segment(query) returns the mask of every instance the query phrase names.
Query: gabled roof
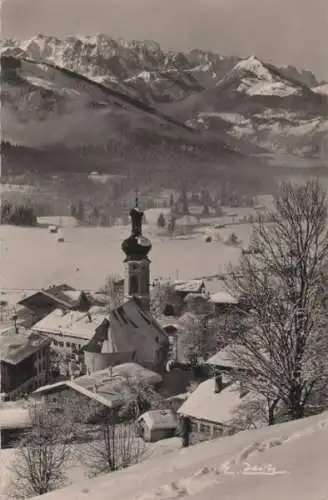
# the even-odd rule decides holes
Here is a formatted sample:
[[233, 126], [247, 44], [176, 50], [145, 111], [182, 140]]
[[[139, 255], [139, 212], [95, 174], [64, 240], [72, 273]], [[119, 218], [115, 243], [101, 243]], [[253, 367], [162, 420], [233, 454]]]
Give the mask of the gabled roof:
[[106, 317], [101, 324], [96, 328], [95, 333], [93, 337], [90, 341], [85, 347], [84, 350], [88, 352], [97, 353], [119, 353], [134, 352], [134, 348], [129, 342], [127, 336], [124, 331], [119, 332], [111, 330], [109, 321]]
[[38, 333], [19, 327], [19, 331], [17, 334], [14, 328], [2, 333], [0, 337], [0, 360], [10, 364], [15, 365], [19, 363], [44, 347], [50, 344], [50, 339]]
[[159, 324], [153, 317], [150, 312], [143, 308], [140, 302], [137, 298], [132, 298], [119, 307], [111, 311], [110, 316], [110, 328], [114, 335], [119, 335], [124, 333], [129, 342], [138, 352], [142, 349], [145, 359], [153, 360], [155, 350], [159, 348], [162, 342], [167, 342], [168, 338], [167, 334]]
[[78, 291], [66, 284], [62, 284], [57, 286], [52, 286], [46, 289], [42, 289], [22, 299], [19, 304], [29, 308], [32, 308], [46, 306], [57, 305], [57, 307], [64, 307], [69, 309], [77, 306], [81, 298], [81, 291]]
[[89, 340], [94, 336], [96, 328], [103, 322], [107, 315], [102, 308], [93, 307], [88, 312], [74, 311], [64, 311], [60, 309], [56, 309], [34, 325], [31, 330], [51, 334], [62, 335]]
[[238, 384], [231, 384], [224, 388], [221, 392], [217, 393], [215, 391], [215, 378], [211, 378], [200, 384], [192, 394], [188, 398], [178, 410], [178, 414], [185, 415], [200, 420], [205, 420], [210, 422], [214, 422], [227, 425], [232, 418], [235, 411], [241, 402], [253, 397], [254, 395], [249, 393], [242, 398], [241, 399]]
[[188, 281], [177, 280], [173, 282], [174, 289], [176, 292], [185, 293], [199, 293], [204, 289], [205, 285], [203, 280], [193, 279], [195, 280], [186, 280]]
[[85, 375], [69, 381], [65, 381], [41, 387], [34, 392], [35, 396], [50, 393], [62, 389], [69, 388], [107, 407], [116, 407], [123, 403], [123, 395], [122, 390], [128, 380], [137, 383], [144, 383], [148, 385], [154, 385], [163, 379], [160, 375], [150, 370], [146, 369], [135, 363], [125, 363], [114, 367], [103, 370], [96, 371], [89, 375]]
[[145, 413], [140, 416], [137, 421], [144, 420], [149, 429], [153, 430], [154, 429], [173, 429], [177, 427], [178, 423], [178, 417], [174, 414], [172, 410], [153, 410]]
[[210, 302], [214, 303], [215, 304], [238, 304], [238, 300], [234, 297], [228, 292], [222, 291], [220, 291], [210, 296]]
[[214, 366], [226, 368], [238, 368], [238, 363], [234, 356], [232, 355], [231, 348], [228, 346], [225, 347], [212, 356], [205, 362], [208, 364]]
[[168, 316], [162, 315], [158, 317], [156, 317], [156, 320], [160, 326], [164, 329], [169, 328], [173, 328], [177, 330], [179, 329], [179, 326], [177, 318], [173, 316]]

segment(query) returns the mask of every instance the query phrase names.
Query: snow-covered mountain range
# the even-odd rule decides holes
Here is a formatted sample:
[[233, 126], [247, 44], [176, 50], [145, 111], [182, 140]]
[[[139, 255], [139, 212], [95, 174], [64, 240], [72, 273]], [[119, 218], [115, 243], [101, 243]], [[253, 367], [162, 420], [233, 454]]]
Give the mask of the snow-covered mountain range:
[[157, 42], [149, 41], [132, 41], [114, 40], [106, 35], [101, 34], [91, 37], [71, 36], [61, 40], [51, 36], [38, 35], [26, 41], [4, 40], [0, 43], [0, 51], [5, 69], [2, 88], [3, 114], [3, 140], [34, 148], [55, 147], [93, 149], [88, 159], [100, 158], [99, 149], [111, 155], [111, 160], [130, 159], [131, 153], [142, 162], [147, 155], [151, 158], [171, 158], [188, 160], [188, 156], [203, 160], [237, 162], [241, 155], [261, 155], [262, 159], [289, 155], [293, 158], [307, 158], [326, 163], [328, 158], [328, 84], [318, 81], [310, 71], [297, 69], [291, 66], [279, 68], [261, 61], [254, 56], [244, 59], [223, 56], [200, 50], [193, 50], [187, 53], [163, 51]]
[[[328, 100], [325, 94], [326, 85], [318, 86], [312, 89], [297, 79], [285, 76], [279, 69], [272, 65], [264, 63], [253, 56], [239, 62], [217, 84], [215, 88], [199, 94], [194, 98], [184, 102], [176, 115], [179, 119], [185, 120], [188, 125], [193, 127], [213, 131], [225, 131], [231, 136], [237, 146], [241, 139], [249, 142], [271, 152], [292, 154], [300, 156], [328, 159]], [[191, 120], [186, 118], [192, 114]]]

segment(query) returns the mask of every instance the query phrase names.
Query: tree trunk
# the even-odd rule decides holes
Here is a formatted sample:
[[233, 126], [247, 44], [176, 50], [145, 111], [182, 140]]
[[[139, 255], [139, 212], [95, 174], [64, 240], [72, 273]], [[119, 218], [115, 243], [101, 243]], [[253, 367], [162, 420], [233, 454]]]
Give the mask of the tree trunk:
[[302, 390], [300, 382], [296, 382], [291, 391], [290, 398], [290, 408], [291, 416], [292, 420], [296, 420], [304, 417], [304, 407], [302, 403]]
[[268, 425], [270, 426], [275, 424], [275, 412], [278, 402], [279, 402], [279, 398], [275, 399], [274, 401], [270, 401], [269, 397], [268, 399]]
[[268, 425], [270, 426], [275, 424], [275, 420], [274, 409], [272, 406], [269, 406], [269, 412]]

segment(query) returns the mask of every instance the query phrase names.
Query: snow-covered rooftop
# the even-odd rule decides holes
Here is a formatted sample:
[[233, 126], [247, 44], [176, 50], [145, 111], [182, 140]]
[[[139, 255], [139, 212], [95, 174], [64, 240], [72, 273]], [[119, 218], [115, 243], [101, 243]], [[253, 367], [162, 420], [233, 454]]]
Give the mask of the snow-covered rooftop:
[[145, 363], [155, 363], [156, 352], [161, 342], [167, 341], [167, 334], [148, 311], [141, 306], [138, 300], [134, 298], [127, 301], [121, 306], [111, 311], [110, 318], [110, 327], [112, 332], [117, 335], [124, 334], [131, 346], [136, 352], [136, 359], [140, 359]]
[[174, 414], [172, 410], [152, 410], [154, 411], [149, 411], [140, 416], [138, 420], [139, 421], [142, 419], [150, 429], [169, 429], [176, 428], [178, 424], [178, 420], [176, 414]]
[[144, 383], [148, 385], [154, 385], [162, 381], [162, 376], [135, 363], [125, 363], [107, 369], [96, 371], [89, 375], [78, 377], [72, 380], [55, 383], [38, 388], [33, 394], [36, 396], [54, 392], [58, 390], [65, 389], [66, 387], [84, 395], [90, 399], [99, 403], [107, 407], [114, 407], [122, 403], [122, 391], [127, 382], [136, 383]]
[[0, 340], [0, 358], [1, 360], [11, 364], [16, 364], [20, 362], [41, 349], [50, 343], [46, 337], [37, 333], [26, 329], [20, 326], [17, 334], [14, 328], [1, 333]]
[[109, 386], [113, 387], [119, 379], [120, 383], [124, 379], [151, 384], [156, 384], [162, 382], [162, 377], [157, 373], [143, 367], [136, 363], [124, 363], [119, 365], [94, 372], [89, 375], [85, 375], [75, 379], [75, 383], [92, 390], [95, 384], [97, 387], [97, 392], [106, 392]]
[[[201, 383], [178, 410], [178, 414], [186, 415], [196, 419], [200, 419], [225, 425], [227, 425], [241, 401], [240, 394], [237, 385], [233, 384], [228, 386], [218, 393], [215, 392], [215, 379], [211, 378]], [[249, 395], [243, 397], [243, 401], [247, 396]]]
[[185, 281], [181, 280], [177, 280], [173, 282], [173, 285], [176, 292], [189, 293], [199, 293], [204, 285], [204, 284], [203, 280], [198, 280], [194, 279], [196, 280], [191, 280]]
[[219, 304], [237, 304], [238, 300], [235, 298], [229, 293], [224, 291], [220, 291], [210, 296], [210, 300], [212, 303]]
[[32, 330], [51, 334], [59, 334], [82, 339], [89, 340], [93, 337], [95, 330], [103, 321], [107, 316], [105, 312], [95, 306], [88, 311], [90, 312], [70, 311], [63, 311], [60, 309], [56, 309], [33, 326]]
[[239, 366], [238, 365], [235, 359], [235, 355], [234, 357], [231, 352], [231, 347], [227, 346], [216, 353], [209, 358], [206, 362], [206, 363], [214, 366], [230, 368], [236, 368]]

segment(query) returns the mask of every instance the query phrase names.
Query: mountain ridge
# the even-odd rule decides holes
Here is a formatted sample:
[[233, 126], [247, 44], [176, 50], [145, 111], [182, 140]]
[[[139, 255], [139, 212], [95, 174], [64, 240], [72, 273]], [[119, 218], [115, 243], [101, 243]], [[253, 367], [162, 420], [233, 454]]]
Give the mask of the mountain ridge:
[[[11, 116], [3, 121], [5, 133], [14, 114], [19, 137], [24, 135], [22, 121], [31, 120], [24, 130], [26, 135], [43, 136], [48, 132], [44, 145], [54, 146], [54, 135], [59, 137], [57, 146], [94, 148], [90, 159], [100, 158], [99, 148], [104, 148], [112, 161], [123, 160], [189, 162], [196, 156], [198, 161], [212, 161], [222, 163], [255, 162], [263, 167], [263, 159], [291, 155], [292, 163], [305, 158], [325, 164], [328, 157], [327, 125], [328, 109], [328, 97], [324, 91], [325, 84], [318, 82], [311, 72], [297, 70], [291, 66], [279, 67], [261, 61], [254, 56], [242, 59], [234, 56], [229, 57], [194, 49], [185, 54], [181, 52], [164, 52], [156, 41], [117, 41], [103, 33], [90, 37], [73, 36], [60, 40], [55, 37], [38, 35], [27, 41], [3, 40], [0, 45], [2, 60], [10, 58], [25, 63], [20, 91], [12, 82], [6, 82], [8, 91], [2, 92], [6, 112]], [[60, 115], [59, 108], [73, 126], [52, 127], [51, 123]], [[86, 124], [82, 131], [80, 123], [87, 118], [94, 121], [94, 128]], [[19, 96], [17, 104], [5, 93]], [[34, 112], [29, 108], [28, 101], [35, 102]], [[41, 115], [45, 121], [41, 131], [39, 119]], [[44, 146], [29, 143], [25, 146], [40, 148]], [[101, 95], [94, 99], [95, 88]], [[80, 117], [75, 112], [75, 106], [80, 109]], [[41, 111], [36, 114], [37, 102]], [[6, 140], [13, 141], [7, 133]]]

